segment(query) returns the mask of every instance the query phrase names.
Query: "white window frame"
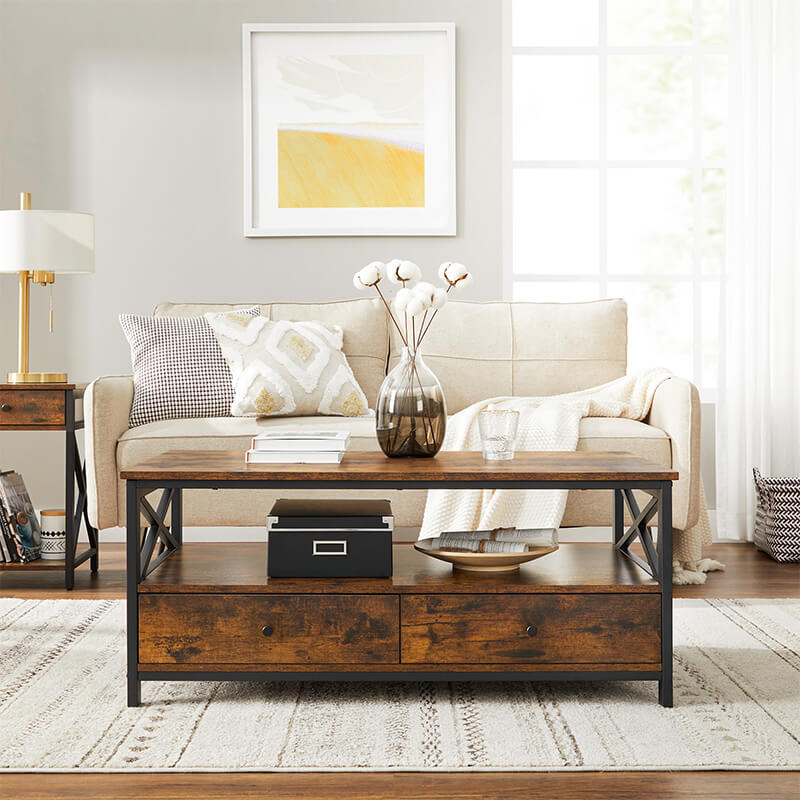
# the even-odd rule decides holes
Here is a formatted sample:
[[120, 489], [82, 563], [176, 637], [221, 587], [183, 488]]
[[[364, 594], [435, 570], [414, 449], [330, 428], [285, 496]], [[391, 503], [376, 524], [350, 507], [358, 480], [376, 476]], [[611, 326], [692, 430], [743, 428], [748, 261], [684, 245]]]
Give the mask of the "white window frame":
[[[703, 222], [702, 193], [702, 174], [704, 169], [725, 169], [725, 162], [704, 159], [702, 152], [702, 113], [703, 57], [716, 54], [728, 55], [728, 46], [706, 45], [702, 40], [702, 1], [693, 0], [693, 39], [687, 44], [640, 46], [608, 46], [607, 41], [607, 0], [597, 0], [599, 33], [597, 46], [513, 46], [511, 33], [512, 21], [512, 0], [503, 0], [502, 40], [503, 123], [502, 130], [503, 169], [503, 298], [513, 300], [513, 283], [559, 282], [592, 283], [599, 284], [600, 297], [614, 297], [614, 284], [623, 282], [691, 284], [693, 301], [693, 381], [700, 387], [704, 402], [715, 402], [715, 390], [702, 387], [703, 348], [702, 291], [704, 284], [720, 284], [720, 274], [702, 273]], [[593, 55], [598, 57], [598, 158], [589, 160], [514, 160], [512, 154], [512, 101], [513, 59], [514, 55]], [[679, 168], [691, 170], [693, 178], [693, 220], [694, 230], [691, 273], [679, 274], [640, 273], [636, 274], [609, 273], [607, 261], [608, 213], [607, 177], [609, 168]], [[513, 260], [513, 177], [516, 169], [587, 168], [596, 169], [598, 175], [599, 269], [596, 273], [515, 274]], [[670, 160], [612, 160], [607, 157], [608, 58], [615, 55], [692, 55], [692, 110], [693, 138], [691, 158]]]

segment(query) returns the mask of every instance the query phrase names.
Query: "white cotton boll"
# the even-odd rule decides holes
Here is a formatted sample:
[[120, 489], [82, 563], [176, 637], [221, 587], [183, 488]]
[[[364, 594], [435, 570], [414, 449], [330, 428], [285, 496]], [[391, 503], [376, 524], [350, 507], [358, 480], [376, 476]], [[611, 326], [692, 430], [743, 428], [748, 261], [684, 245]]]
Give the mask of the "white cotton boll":
[[457, 281], [456, 288], [460, 289], [469, 286], [473, 281], [473, 277], [471, 272], [467, 272]]
[[425, 299], [430, 305], [432, 302], [435, 291], [435, 287], [431, 284], [425, 281], [421, 281], [413, 287], [412, 291], [418, 296]]
[[381, 280], [383, 271], [385, 265], [382, 262], [374, 261], [361, 269], [354, 277], [354, 284], [358, 289], [362, 289], [373, 286]]
[[438, 287], [440, 288], [435, 288], [431, 304], [433, 308], [438, 309], [442, 308], [446, 304], [447, 300], [447, 293], [445, 289]]
[[421, 277], [421, 270], [419, 266], [413, 262], [407, 260], [403, 260], [399, 267], [399, 273], [402, 280], [409, 281], [418, 281]]
[[464, 265], [457, 262], [446, 262], [441, 265], [440, 270], [440, 276], [444, 282], [453, 287], [457, 284], [461, 282], [468, 273]]
[[422, 314], [426, 311], [428, 306], [425, 303], [423, 298], [418, 295], [414, 294], [406, 307], [406, 313], [412, 316], [416, 316]]
[[406, 313], [408, 305], [414, 296], [412, 290], [403, 288], [398, 290], [395, 296], [393, 304], [398, 313], [402, 314]]
[[447, 276], [451, 282], [457, 282], [464, 278], [469, 273], [463, 264], [457, 262], [453, 262], [447, 272]]
[[402, 283], [403, 279], [400, 275], [399, 269], [404, 260], [395, 258], [386, 263], [386, 277], [391, 283], [398, 284]]

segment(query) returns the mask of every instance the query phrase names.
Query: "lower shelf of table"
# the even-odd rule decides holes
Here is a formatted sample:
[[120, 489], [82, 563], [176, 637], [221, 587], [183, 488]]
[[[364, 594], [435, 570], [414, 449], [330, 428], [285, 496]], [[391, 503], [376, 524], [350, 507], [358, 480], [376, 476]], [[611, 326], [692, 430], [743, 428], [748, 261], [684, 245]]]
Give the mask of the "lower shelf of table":
[[0, 563], [0, 571], [28, 571], [65, 570], [65, 561], [50, 561], [38, 559], [35, 561], [26, 563], [12, 562], [6, 562]]

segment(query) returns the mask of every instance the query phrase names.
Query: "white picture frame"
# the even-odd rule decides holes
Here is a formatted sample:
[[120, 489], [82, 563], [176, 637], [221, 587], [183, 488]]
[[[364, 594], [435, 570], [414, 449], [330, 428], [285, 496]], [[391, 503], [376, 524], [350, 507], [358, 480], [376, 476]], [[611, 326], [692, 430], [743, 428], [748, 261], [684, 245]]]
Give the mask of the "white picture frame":
[[[332, 24], [247, 24], [243, 25], [244, 233], [245, 237], [338, 236], [456, 236], [455, 47], [454, 23]], [[373, 171], [352, 168], [353, 164], [370, 164]], [[322, 152], [335, 157], [309, 157]], [[387, 98], [403, 101], [393, 106]], [[315, 171], [313, 164], [327, 165]]]

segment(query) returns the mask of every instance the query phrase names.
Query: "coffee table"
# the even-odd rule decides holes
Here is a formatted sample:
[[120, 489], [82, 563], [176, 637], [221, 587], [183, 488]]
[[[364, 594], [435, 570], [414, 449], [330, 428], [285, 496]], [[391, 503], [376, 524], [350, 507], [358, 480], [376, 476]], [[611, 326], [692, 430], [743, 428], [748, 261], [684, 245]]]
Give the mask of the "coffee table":
[[[658, 680], [658, 700], [664, 706], [672, 706], [671, 490], [678, 473], [627, 453], [520, 453], [510, 462], [485, 462], [479, 453], [441, 453], [434, 459], [388, 459], [381, 453], [346, 453], [341, 465], [246, 465], [241, 451], [171, 451], [120, 472], [127, 483], [127, 641], [128, 705], [140, 705], [142, 680]], [[182, 492], [187, 489], [235, 489], [270, 489], [546, 489], [611, 490], [613, 497], [613, 541], [608, 544], [569, 544], [513, 573], [483, 576], [459, 572], [404, 545], [394, 546], [394, 575], [388, 579], [267, 579], [266, 554], [254, 559], [250, 548], [231, 543], [223, 559], [210, 564], [182, 545]], [[641, 509], [633, 492], [640, 489], [649, 499]], [[657, 513], [659, 534], [656, 547], [650, 529]], [[639, 539], [639, 555], [630, 545]], [[158, 502], [148, 499], [160, 489]]]

